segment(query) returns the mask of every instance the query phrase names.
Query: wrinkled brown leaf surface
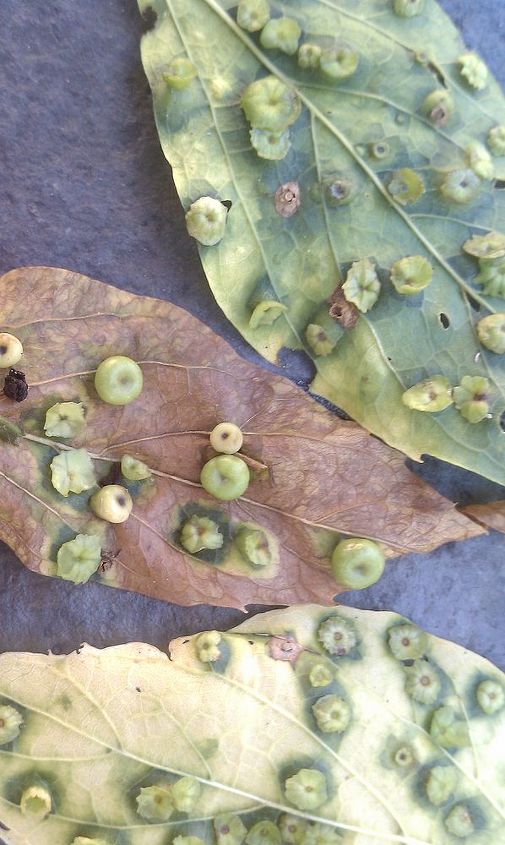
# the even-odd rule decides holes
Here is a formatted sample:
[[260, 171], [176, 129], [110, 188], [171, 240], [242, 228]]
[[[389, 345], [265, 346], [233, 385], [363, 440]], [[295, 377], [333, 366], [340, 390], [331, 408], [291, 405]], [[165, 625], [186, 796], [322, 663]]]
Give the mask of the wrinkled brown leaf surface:
[[[68, 271], [42, 267], [14, 270], [1, 279], [0, 327], [20, 337], [25, 350], [21, 365], [31, 386], [28, 399], [20, 405], [1, 397], [0, 415], [21, 425], [26, 435], [42, 437], [46, 409], [58, 401], [82, 401], [86, 407], [87, 429], [71, 445], [87, 448], [94, 457], [99, 480], [116, 480], [121, 454], [132, 454], [154, 469], [152, 481], [133, 484], [134, 510], [127, 523], [113, 527], [94, 518], [88, 508], [89, 494], [64, 498], [51, 486], [49, 465], [56, 452], [50, 444], [22, 438], [17, 445], [0, 442], [0, 536], [33, 571], [54, 575], [57, 548], [80, 532], [100, 534], [104, 552], [120, 552], [110, 568], [93, 576], [102, 582], [182, 604], [206, 603], [239, 607], [254, 603], [285, 604], [318, 600], [328, 603], [339, 590], [330, 573], [329, 558], [339, 533], [375, 538], [388, 545], [393, 553], [428, 551], [447, 541], [475, 536], [483, 531], [404, 467], [403, 457], [351, 422], [344, 422], [317, 405], [285, 379], [271, 375], [239, 358], [223, 340], [192, 316], [171, 304], [130, 294]], [[258, 472], [244, 498], [227, 505], [206, 495], [198, 483], [202, 463], [209, 457], [208, 432], [222, 419], [239, 423], [245, 434], [243, 453], [268, 467], [268, 474]], [[256, 524], [270, 535], [278, 560], [262, 569], [251, 570], [229, 541], [219, 553], [191, 556], [183, 552], [177, 540], [182, 520], [195, 510], [216, 518], [231, 536], [241, 522]], [[101, 403], [93, 388], [93, 374], [99, 362], [111, 354], [126, 354], [141, 362], [145, 383], [142, 396], [124, 408]]]
[[465, 514], [487, 528], [490, 528], [500, 532], [505, 533], [505, 500], [490, 503], [470, 505], [462, 509]]

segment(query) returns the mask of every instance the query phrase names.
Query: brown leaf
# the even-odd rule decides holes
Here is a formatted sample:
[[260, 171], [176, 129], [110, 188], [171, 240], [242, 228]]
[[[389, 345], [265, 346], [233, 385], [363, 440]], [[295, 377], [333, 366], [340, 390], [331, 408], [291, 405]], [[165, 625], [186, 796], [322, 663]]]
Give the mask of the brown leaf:
[[484, 504], [474, 504], [461, 508], [461, 512], [473, 519], [478, 523], [483, 526], [500, 532], [505, 533], [505, 500]]
[[[106, 563], [93, 577], [101, 582], [184, 604], [206, 603], [239, 607], [254, 603], [283, 604], [311, 601], [329, 602], [340, 591], [330, 572], [330, 555], [340, 533], [376, 538], [394, 553], [428, 551], [447, 541], [479, 535], [483, 531], [404, 467], [403, 457], [350, 422], [344, 422], [317, 405], [292, 384], [244, 361], [222, 340], [192, 316], [171, 304], [127, 293], [69, 271], [41, 268], [13, 270], [1, 279], [0, 325], [20, 338], [26, 350], [21, 363], [31, 389], [22, 404], [0, 398], [0, 415], [25, 431], [18, 443], [0, 442], [0, 536], [32, 570], [53, 575], [58, 547], [80, 532], [100, 535]], [[152, 467], [153, 479], [131, 485], [135, 509], [126, 523], [114, 527], [93, 517], [88, 506], [89, 494], [62, 496], [51, 486], [49, 465], [57, 449], [43, 434], [44, 413], [54, 402], [82, 401], [86, 410], [86, 429], [72, 444], [90, 451], [100, 480], [116, 478], [121, 455], [129, 453]], [[218, 503], [199, 486], [200, 471], [208, 449], [208, 432], [223, 419], [237, 422], [244, 432], [243, 453], [269, 470], [256, 472], [245, 497], [231, 503]], [[142, 365], [145, 387], [139, 399], [124, 407], [109, 406], [97, 399], [92, 377], [99, 362], [112, 354], [128, 354]], [[227, 538], [222, 550], [189, 555], [179, 545], [180, 522], [196, 512], [216, 519]], [[254, 568], [243, 559], [232, 541], [238, 525], [248, 523], [266, 532], [274, 555], [271, 565]]]

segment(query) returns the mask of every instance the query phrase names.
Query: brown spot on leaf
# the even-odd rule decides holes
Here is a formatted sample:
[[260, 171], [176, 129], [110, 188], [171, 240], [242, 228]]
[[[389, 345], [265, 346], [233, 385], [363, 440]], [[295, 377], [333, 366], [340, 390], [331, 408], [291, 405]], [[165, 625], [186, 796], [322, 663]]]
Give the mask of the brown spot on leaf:
[[342, 327], [346, 329], [350, 329], [354, 328], [358, 321], [360, 314], [359, 310], [352, 302], [348, 302], [341, 287], [339, 285], [328, 300], [329, 308], [329, 316], [339, 322]]
[[291, 181], [280, 186], [275, 193], [275, 208], [278, 214], [283, 217], [288, 218], [294, 215], [299, 209], [301, 204], [300, 189], [297, 182]]
[[268, 642], [268, 646], [272, 659], [295, 663], [299, 655], [305, 648], [297, 642], [294, 638], [295, 637], [287, 636], [285, 637], [272, 637]]

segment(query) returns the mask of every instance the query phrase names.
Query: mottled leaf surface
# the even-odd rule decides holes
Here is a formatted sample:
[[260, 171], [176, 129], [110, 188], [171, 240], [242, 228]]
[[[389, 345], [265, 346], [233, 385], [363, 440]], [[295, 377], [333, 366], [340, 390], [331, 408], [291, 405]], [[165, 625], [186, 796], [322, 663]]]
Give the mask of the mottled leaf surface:
[[[271, 16], [287, 15], [299, 22], [301, 41], [329, 46], [337, 39], [359, 53], [357, 72], [340, 82], [299, 67], [296, 56], [262, 48], [258, 33], [251, 34], [238, 27], [234, 0], [139, 0], [140, 9], [153, 8], [157, 25], [143, 36], [142, 55], [153, 93], [158, 131], [185, 209], [202, 194], [233, 202], [223, 240], [215, 247], [201, 247], [200, 254], [212, 291], [226, 315], [260, 353], [273, 362], [282, 348], [303, 348], [314, 358], [316, 373], [311, 390], [337, 403], [366, 428], [415, 459], [427, 453], [505, 483], [505, 435], [499, 423], [505, 408], [504, 357], [480, 347], [474, 326], [479, 315], [504, 310], [503, 299], [486, 297], [476, 280], [479, 270], [477, 258], [464, 253], [462, 246], [472, 236], [503, 229], [505, 195], [501, 179], [483, 178], [472, 201], [461, 204], [445, 198], [440, 188], [450, 171], [468, 167], [468, 146], [476, 142], [486, 145], [490, 129], [505, 123], [505, 101], [491, 75], [482, 90], [475, 90], [461, 74], [458, 59], [466, 51], [455, 28], [434, 0], [426, 0], [422, 13], [412, 17], [395, 16], [391, 0], [295, 0], [270, 3]], [[274, 162], [256, 156], [239, 100], [248, 83], [269, 73], [297, 89], [302, 105], [301, 117], [290, 127], [291, 145], [285, 158]], [[437, 373], [445, 376], [453, 387], [466, 375], [479, 375], [490, 379], [490, 418], [470, 425], [454, 406], [436, 415], [410, 410], [401, 403], [402, 392], [418, 382]], [[351, 264], [366, 257], [376, 264], [383, 285], [377, 304], [347, 330], [328, 315], [331, 293], [343, 282]], [[410, 298], [397, 294], [388, 277], [393, 264], [403, 257], [423, 255], [433, 266], [433, 280], [424, 293]], [[412, 168], [424, 181], [425, 191], [415, 203], [404, 206], [394, 201], [387, 187], [402, 168]], [[169, 91], [162, 74], [170, 62], [181, 55], [190, 58], [199, 76], [183, 91]], [[433, 91], [449, 92], [455, 107], [446, 124], [433, 125], [422, 112], [425, 98]], [[278, 300], [288, 308], [271, 326], [250, 327], [251, 310], [259, 299]], [[279, 186], [298, 182], [302, 206], [290, 217], [279, 216], [273, 199]], [[326, 357], [312, 354], [304, 338], [308, 324], [321, 324], [336, 346]], [[323, 186], [337, 179], [353, 185], [353, 201], [335, 208], [328, 204]], [[505, 156], [492, 158], [496, 177], [505, 176]]]
[[[70, 656], [7, 654], [0, 657], [0, 706], [13, 708], [22, 720], [17, 737], [0, 747], [0, 820], [6, 845], [71, 845], [77, 836], [108, 845], [218, 845], [267, 845], [298, 842], [307, 845], [456, 845], [501, 845], [505, 842], [503, 772], [500, 749], [505, 741], [505, 707], [490, 713], [482, 709], [482, 684], [503, 697], [505, 677], [486, 660], [451, 643], [425, 634], [394, 613], [312, 606], [262, 614], [223, 635], [213, 632], [172, 642], [171, 657], [145, 644], [130, 644], [100, 651], [88, 646]], [[390, 643], [401, 625], [418, 643], [425, 675], [436, 679], [437, 689], [429, 704], [416, 702], [408, 690], [409, 664], [391, 652]], [[183, 777], [189, 778], [196, 798], [185, 812], [174, 808], [168, 819], [149, 823], [137, 813], [139, 790], [157, 785], [174, 796]], [[35, 821], [20, 811], [23, 794], [35, 781], [49, 793], [51, 811], [44, 820]], [[320, 727], [327, 697], [346, 707], [347, 723], [340, 731]], [[338, 640], [327, 641], [324, 631], [343, 630], [348, 653], [334, 654]], [[435, 731], [442, 710], [453, 715], [453, 735]], [[217, 643], [216, 660], [202, 663], [202, 644], [210, 637]], [[463, 814], [467, 836], [455, 836], [447, 829], [455, 815]], [[316, 778], [315, 786], [302, 795], [294, 787], [308, 777]], [[432, 789], [437, 776], [452, 785], [445, 795]]]
[[[33, 571], [55, 575], [57, 548], [80, 532], [100, 536], [104, 553], [115, 557], [94, 576], [105, 583], [184, 604], [205, 603], [241, 607], [247, 604], [318, 600], [330, 601], [338, 588], [330, 572], [330, 556], [340, 533], [377, 538], [394, 553], [429, 550], [444, 542], [478, 535], [483, 529], [456, 511], [454, 506], [406, 469], [401, 455], [373, 438], [355, 424], [342, 421], [314, 403], [287, 380], [272, 375], [240, 359], [227, 344], [187, 312], [165, 302], [135, 296], [71, 272], [43, 267], [12, 271], [1, 279], [0, 325], [20, 338], [25, 349], [21, 364], [31, 389], [22, 404], [0, 396], [0, 416], [4, 418], [0, 443], [0, 536]], [[126, 483], [135, 502], [128, 522], [114, 527], [92, 516], [88, 503], [93, 490], [64, 498], [51, 485], [50, 462], [71, 442], [43, 436], [46, 409], [61, 401], [83, 402], [87, 426], [70, 444], [91, 453], [99, 482]], [[205, 493], [198, 482], [202, 465], [211, 455], [208, 432], [223, 419], [236, 422], [244, 431], [243, 455], [250, 461], [253, 478], [246, 495], [233, 503], [220, 503]], [[100, 361], [112, 354], [126, 354], [142, 364], [145, 390], [137, 400], [123, 408], [103, 403], [94, 390], [94, 372]], [[187, 555], [179, 543], [181, 524], [192, 514], [212, 517], [226, 538], [222, 550]], [[271, 562], [262, 568], [249, 565], [233, 543], [238, 530], [245, 525], [262, 529], [270, 540]], [[146, 482], [127, 482], [120, 475], [120, 459], [127, 453], [150, 466], [154, 475]]]

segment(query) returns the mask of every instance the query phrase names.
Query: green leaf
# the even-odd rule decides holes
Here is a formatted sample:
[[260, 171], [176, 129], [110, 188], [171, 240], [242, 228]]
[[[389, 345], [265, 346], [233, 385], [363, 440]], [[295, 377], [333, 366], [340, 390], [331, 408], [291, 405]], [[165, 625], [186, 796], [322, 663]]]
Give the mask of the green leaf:
[[[499, 422], [505, 409], [505, 358], [479, 345], [475, 323], [484, 313], [505, 311], [503, 299], [485, 294], [503, 292], [503, 258], [487, 259], [465, 253], [463, 245], [478, 234], [502, 238], [505, 198], [499, 179], [505, 178], [505, 102], [499, 87], [478, 58], [468, 56], [455, 28], [434, 0], [413, 4], [386, 0], [296, 0], [270, 3], [271, 18], [287, 15], [301, 26], [301, 57], [262, 47], [261, 34], [240, 29], [233, 0], [139, 0], [141, 11], [151, 6], [158, 16], [154, 28], [142, 37], [142, 58], [153, 92], [157, 128], [185, 209], [203, 194], [232, 203], [222, 241], [199, 251], [212, 291], [227, 316], [257, 351], [273, 362], [283, 348], [304, 349], [313, 359], [317, 371], [310, 389], [340, 406], [372, 432], [417, 460], [426, 452], [505, 484], [505, 435]], [[465, 375], [489, 378], [491, 389], [490, 415], [473, 425], [453, 406], [436, 413], [421, 413], [402, 404], [402, 394], [417, 382], [440, 375], [456, 387]], [[361, 312], [354, 328], [329, 316], [329, 297], [344, 283], [352, 265], [367, 258], [378, 271], [380, 291], [354, 295]], [[433, 280], [415, 295], [398, 294], [390, 279], [391, 267], [404, 258], [424, 258], [433, 269]], [[289, 151], [279, 160], [268, 160], [251, 140], [249, 120], [275, 133], [289, 131]], [[190, 58], [198, 74], [183, 92], [167, 91], [162, 69], [178, 56]], [[247, 87], [267, 76], [286, 86], [282, 107], [268, 105], [266, 93]], [[271, 324], [256, 325], [251, 315], [262, 300], [276, 301], [288, 309]], [[321, 354], [307, 342], [306, 327], [316, 325], [330, 337]]]
[[[505, 740], [505, 676], [484, 659], [453, 644], [428, 635], [396, 614], [312, 606], [261, 614], [225, 634], [214, 631], [174, 641], [168, 656], [149, 645], [131, 644], [100, 651], [88, 646], [68, 656], [12, 654], [0, 656], [0, 714], [7, 726], [0, 734], [0, 821], [5, 845], [90, 845], [188, 845], [296, 845], [457, 845], [503, 845], [505, 838], [502, 751]], [[402, 640], [411, 637], [422, 649], [426, 677], [434, 673], [438, 680], [436, 696], [426, 705], [406, 692], [407, 664], [389, 648], [400, 625]], [[30, 796], [36, 805], [26, 812]]]

